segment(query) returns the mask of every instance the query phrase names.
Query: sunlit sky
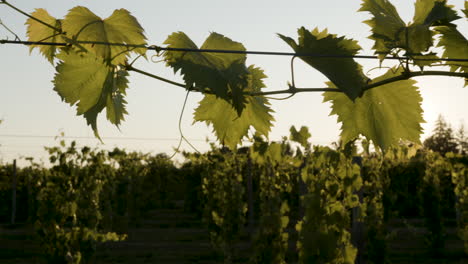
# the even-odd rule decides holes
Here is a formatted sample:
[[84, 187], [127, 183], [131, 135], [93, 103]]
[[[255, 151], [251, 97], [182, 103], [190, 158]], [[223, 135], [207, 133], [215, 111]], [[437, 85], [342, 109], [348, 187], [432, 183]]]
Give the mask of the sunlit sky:
[[[16, 158], [31, 156], [45, 159], [44, 147], [58, 144], [54, 137], [63, 132], [69, 141], [76, 140], [80, 145], [99, 146], [107, 149], [115, 147], [154, 153], [165, 152], [171, 154], [179, 139], [178, 122], [185, 94], [183, 89], [135, 73], [131, 74], [127, 98], [129, 115], [119, 129], [109, 124], [103, 114], [98, 123], [104, 145], [94, 138], [91, 128], [87, 126], [84, 118], [76, 116], [75, 109], [63, 102], [53, 89], [54, 68], [36, 51], [29, 53], [29, 48], [21, 45], [0, 45], [0, 74], [1, 78], [0, 119], [4, 120], [0, 127], [0, 159], [7, 163]], [[183, 31], [200, 46], [210, 32], [217, 32], [244, 44], [248, 50], [291, 51], [287, 44], [278, 38], [276, 32], [297, 38], [297, 28], [304, 26], [309, 29], [316, 27], [320, 29], [328, 28], [329, 32], [358, 40], [363, 49], [360, 54], [372, 54], [369, 27], [361, 22], [371, 17], [366, 13], [358, 13], [361, 1], [357, 0], [298, 1], [254, 0], [222, 1], [218, 0], [184, 1], [138, 1], [116, 0], [112, 1], [10, 0], [12, 4], [29, 13], [36, 8], [46, 8], [54, 17], [61, 18], [73, 7], [79, 5], [85, 6], [103, 18], [109, 16], [114, 9], [125, 8], [138, 18], [145, 31], [149, 44], [161, 45], [172, 32]], [[288, 135], [290, 126], [308, 126], [312, 135], [312, 143], [326, 145], [338, 139], [340, 128], [336, 116], [329, 116], [331, 106], [323, 102], [321, 93], [302, 93], [284, 101], [271, 101], [276, 120], [269, 137], [272, 141]], [[421, 77], [416, 79], [424, 99], [423, 104], [425, 122], [423, 139], [430, 134], [437, 116], [441, 113], [456, 128], [462, 124], [468, 125], [468, 88], [463, 89], [463, 80], [449, 77]], [[290, 78], [290, 58], [249, 55], [247, 65], [254, 64], [263, 68], [268, 76], [266, 80], [267, 87], [272, 90], [285, 89]], [[212, 130], [203, 123], [193, 124], [193, 110], [201, 98], [201, 94], [190, 94], [182, 122], [182, 128], [185, 135], [198, 150], [203, 151], [209, 148], [206, 139], [215, 140]], [[325, 77], [301, 61], [296, 60], [296, 86], [301, 87], [324, 87]], [[0, 5], [0, 20], [22, 39], [26, 39], [25, 17], [4, 5]], [[134, 66], [173, 80], [181, 81], [181, 77], [163, 64], [140, 60]], [[403, 20], [409, 22], [413, 15], [413, 0], [392, 0]], [[372, 60], [359, 60], [366, 70], [377, 67], [379, 62]], [[460, 31], [467, 35], [468, 29], [466, 19], [462, 18], [458, 22]], [[6, 30], [0, 27], [0, 38], [15, 38]], [[460, 10], [465, 0], [448, 0]], [[369, 73], [375, 76], [384, 72], [376, 70]], [[182, 149], [191, 150], [187, 144], [183, 144]], [[384, 62], [387, 67], [393, 62]]]

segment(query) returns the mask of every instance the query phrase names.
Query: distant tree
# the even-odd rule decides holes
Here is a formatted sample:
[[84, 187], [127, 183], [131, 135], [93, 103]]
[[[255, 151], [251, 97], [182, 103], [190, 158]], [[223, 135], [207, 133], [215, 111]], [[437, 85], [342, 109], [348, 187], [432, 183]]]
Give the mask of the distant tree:
[[453, 131], [450, 125], [445, 120], [442, 115], [439, 115], [435, 125], [435, 129], [433, 131], [433, 135], [432, 135], [424, 141], [424, 147], [426, 148], [442, 154], [445, 154], [449, 152], [454, 152], [454, 153], [458, 152], [458, 147], [457, 140], [454, 135]]
[[456, 139], [458, 146], [459, 153], [464, 154], [468, 154], [468, 137], [466, 136], [465, 129], [463, 124], [461, 124], [458, 130], [456, 135]]

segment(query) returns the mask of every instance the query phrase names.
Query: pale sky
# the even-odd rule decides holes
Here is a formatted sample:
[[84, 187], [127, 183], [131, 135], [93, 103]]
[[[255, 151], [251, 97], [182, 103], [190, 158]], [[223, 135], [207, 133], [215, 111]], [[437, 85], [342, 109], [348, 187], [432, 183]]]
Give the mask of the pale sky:
[[[45, 8], [54, 17], [61, 18], [73, 7], [79, 5], [85, 6], [102, 18], [108, 17], [114, 9], [125, 8], [133, 14], [144, 28], [149, 44], [161, 45], [172, 32], [183, 31], [199, 46], [211, 32], [217, 32], [243, 44], [249, 50], [283, 51], [292, 52], [289, 46], [277, 37], [277, 32], [297, 39], [297, 28], [304, 26], [309, 29], [316, 27], [320, 29], [328, 28], [329, 32], [358, 40], [363, 49], [360, 54], [372, 55], [372, 43], [368, 38], [370, 28], [361, 22], [371, 17], [366, 13], [357, 13], [361, 0], [338, 0], [316, 1], [295, 0], [285, 1], [248, 0], [228, 1], [212, 0], [190, 1], [132, 1], [116, 0], [112, 1], [10, 0], [12, 4], [29, 13], [36, 8]], [[23, 156], [46, 157], [43, 147], [57, 144], [53, 137], [63, 132], [81, 145], [95, 146], [99, 143], [84, 118], [77, 116], [74, 108], [63, 102], [53, 89], [54, 68], [36, 50], [29, 55], [29, 48], [21, 45], [0, 45], [1, 73], [0, 119], [4, 120], [0, 127], [0, 160], [7, 162]], [[178, 120], [185, 94], [183, 89], [131, 72], [127, 101], [129, 114], [119, 130], [108, 123], [103, 113], [98, 123], [100, 133], [104, 141], [103, 149], [117, 147], [154, 153], [165, 152], [171, 154], [179, 141]], [[323, 98], [320, 93], [301, 93], [286, 101], [271, 101], [276, 121], [270, 135], [270, 140], [280, 140], [282, 136], [288, 136], [290, 126], [308, 126], [312, 135], [312, 143], [326, 145], [338, 139], [340, 128], [335, 116], [329, 116], [331, 106], [322, 102]], [[456, 129], [462, 122], [468, 128], [468, 88], [463, 89], [463, 80], [449, 77], [421, 77], [416, 79], [424, 99], [423, 105], [425, 121], [423, 139], [430, 134], [437, 116], [442, 113]], [[268, 77], [265, 82], [270, 90], [285, 89], [290, 78], [290, 58], [248, 55], [247, 65], [254, 64], [263, 68]], [[215, 140], [210, 128], [203, 123], [193, 124], [193, 110], [202, 96], [198, 94], [190, 94], [182, 124], [185, 136], [201, 151], [209, 149], [205, 139]], [[324, 87], [325, 77], [309, 66], [296, 60], [296, 86], [301, 87]], [[0, 20], [22, 38], [26, 41], [26, 17], [0, 4]], [[180, 76], [174, 76], [171, 69], [163, 65], [140, 60], [135, 66], [175, 81], [181, 81]], [[392, 0], [404, 21], [409, 22], [413, 15], [413, 1], [403, 0]], [[378, 61], [360, 60], [366, 70], [377, 67]], [[460, 31], [467, 35], [468, 29], [466, 19], [462, 18], [458, 22]], [[0, 38], [15, 38], [3, 28], [0, 28]], [[448, 0], [460, 10], [465, 0]], [[190, 150], [187, 144], [183, 144], [182, 149]], [[384, 73], [374, 70], [375, 75]], [[388, 67], [394, 62], [385, 62]]]

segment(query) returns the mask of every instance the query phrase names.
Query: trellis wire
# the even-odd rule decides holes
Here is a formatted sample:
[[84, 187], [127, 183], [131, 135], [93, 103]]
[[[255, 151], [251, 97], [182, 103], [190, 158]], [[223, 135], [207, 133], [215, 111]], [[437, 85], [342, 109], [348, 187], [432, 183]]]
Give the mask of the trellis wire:
[[[381, 57], [373, 55], [354, 55], [332, 54], [301, 53], [289, 52], [263, 51], [236, 50], [218, 49], [203, 49], [181, 48], [164, 47], [153, 45], [137, 44], [115, 43], [95, 41], [75, 41], [75, 43], [80, 44], [106, 45], [111, 46], [118, 46], [130, 48], [144, 48], [150, 50], [154, 50], [159, 53], [161, 51], [195, 52], [204, 53], [216, 53], [237, 54], [281, 56], [309, 57], [322, 58], [345, 58], [368, 59], [382, 59]], [[0, 44], [13, 44], [34, 45], [57, 46], [70, 46], [74, 43], [56, 42], [48, 42], [26, 41], [12, 40], [4, 39], [0, 40]], [[437, 61], [468, 62], [468, 58], [411, 58], [413, 61]], [[392, 60], [404, 60], [410, 58], [405, 56], [404, 57], [398, 56], [387, 56], [383, 59]]]

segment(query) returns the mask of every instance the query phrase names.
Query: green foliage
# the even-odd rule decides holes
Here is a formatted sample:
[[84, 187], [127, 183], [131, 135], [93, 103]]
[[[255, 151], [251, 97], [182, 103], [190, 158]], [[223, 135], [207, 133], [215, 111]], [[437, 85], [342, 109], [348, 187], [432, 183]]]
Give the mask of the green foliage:
[[400, 50], [404, 50], [411, 57], [415, 55], [420, 55], [429, 50], [433, 45], [433, 37], [434, 33], [431, 29], [432, 26], [449, 25], [453, 21], [459, 18], [451, 6], [447, 5], [445, 0], [417, 0], [415, 4], [415, 12], [413, 22], [407, 26], [400, 17], [396, 9], [389, 1], [383, 0], [364, 0], [360, 11], [365, 11], [370, 12], [373, 17], [369, 20], [365, 21], [371, 28], [373, 33], [369, 38], [375, 41], [373, 48], [383, 61], [384, 56], [393, 53], [397, 54]]
[[[192, 87], [200, 91], [211, 93], [227, 101], [236, 111], [239, 117], [247, 104], [244, 93], [247, 88], [248, 90], [250, 70], [245, 66], [246, 58], [246, 54], [210, 53], [167, 51], [164, 54], [167, 65], [173, 68], [175, 73], [180, 70], [183, 77], [188, 88]], [[215, 33], [211, 33], [200, 48], [203, 49], [227, 49], [245, 51], [245, 47], [240, 43], [234, 41], [222, 35]], [[164, 43], [170, 48], [181, 48], [196, 49], [198, 48], [186, 34], [182, 32], [178, 32], [170, 35]], [[265, 78], [262, 72], [259, 76], [256, 72], [256, 78]]]
[[213, 150], [205, 156], [198, 157], [197, 155], [191, 157], [192, 162], [201, 162], [204, 166], [204, 170], [202, 176], [202, 189], [204, 196], [204, 220], [207, 224], [210, 232], [210, 236], [213, 247], [223, 253], [224, 259], [224, 263], [229, 264], [233, 262], [234, 247], [234, 243], [238, 240], [245, 221], [245, 214], [247, 210], [247, 205], [243, 199], [245, 190], [243, 183], [242, 171], [242, 167], [245, 162], [245, 156], [228, 152], [223, 154], [218, 150]]
[[[125, 108], [126, 102], [124, 98], [127, 85], [127, 72], [123, 70], [122, 65], [126, 63], [131, 52], [144, 55], [146, 48], [128, 49], [122, 46], [111, 45], [108, 43], [126, 43], [146, 45], [143, 30], [137, 21], [128, 11], [123, 9], [115, 10], [111, 16], [103, 20], [86, 8], [78, 6], [70, 10], [64, 19], [56, 19], [51, 16], [43, 9], [38, 9], [31, 15], [45, 23], [39, 22], [31, 18], [27, 20], [29, 41], [68, 42], [71, 46], [58, 49], [54, 46], [32, 45], [30, 49], [39, 48], [42, 53], [52, 64], [56, 58], [59, 62], [56, 68], [57, 73], [54, 79], [55, 89], [64, 101], [72, 105], [77, 105], [77, 115], [83, 115], [98, 138], [97, 115], [106, 108], [108, 121], [117, 126], [124, 120], [124, 115], [128, 113]], [[87, 44], [81, 42], [100, 42], [100, 44], [91, 43]]]
[[468, 253], [468, 167], [466, 163], [464, 164], [458, 161], [456, 156], [452, 160], [453, 168], [451, 172], [451, 176], [452, 182], [455, 185], [454, 192], [456, 196], [456, 201], [455, 205], [457, 212], [457, 218], [458, 232], [459, 236], [464, 242], [464, 250], [467, 255]]
[[342, 153], [335, 152], [326, 148], [316, 148], [304, 169], [301, 176], [308, 188], [308, 193], [303, 197], [306, 208], [304, 219], [297, 224], [296, 228], [299, 233], [298, 250], [299, 248], [299, 263], [354, 263], [357, 254], [357, 250], [351, 243], [351, 235], [348, 230], [350, 223], [350, 216], [348, 210], [360, 206], [359, 198], [355, 192], [362, 187], [362, 181], [359, 166], [352, 164], [350, 160]]
[[[115, 10], [109, 18], [102, 19], [85, 7], [78, 6], [71, 9], [62, 21], [62, 29], [70, 40], [71, 44], [77, 41], [92, 41], [108, 43], [117, 43], [138, 44], [145, 45], [146, 43], [142, 28], [135, 17], [132, 16], [129, 11], [123, 9]], [[108, 45], [80, 44], [80, 47], [86, 49], [86, 51], [91, 52], [97, 57], [112, 65], [120, 65], [126, 62], [130, 51], [125, 47]], [[142, 48], [132, 51], [145, 55], [146, 49]]]
[[444, 177], [450, 177], [450, 169], [447, 171], [447, 165], [445, 160], [440, 158], [438, 155], [431, 155], [428, 159], [428, 164], [424, 180], [423, 188], [421, 189], [423, 201], [423, 213], [425, 217], [426, 225], [430, 232], [427, 238], [431, 252], [431, 254], [440, 255], [445, 245], [445, 234], [442, 211], [442, 205], [441, 182]]
[[[438, 46], [444, 49], [443, 57], [447, 58], [455, 56], [462, 58], [468, 58], [468, 41], [465, 36], [458, 31], [456, 27], [452, 26], [439, 26], [435, 28], [440, 35]], [[450, 66], [450, 70], [456, 72], [454, 71], [468, 72], [468, 62], [465, 62], [461, 62], [451, 63], [449, 62], [446, 64]], [[468, 86], [468, 78], [465, 78], [465, 86]]]
[[[43, 251], [49, 262], [85, 262], [90, 259], [98, 243], [123, 239], [119, 233], [139, 224], [148, 210], [171, 207], [172, 201], [185, 199], [185, 203], [196, 211], [201, 210], [211, 236], [213, 246], [224, 254], [224, 262], [277, 263], [353, 263], [358, 247], [366, 263], [387, 263], [391, 255], [387, 246], [392, 233], [387, 229], [391, 220], [405, 218], [424, 218], [428, 229], [427, 242], [431, 253], [442, 252], [445, 238], [444, 225], [444, 219], [457, 219], [459, 237], [468, 245], [466, 219], [468, 214], [467, 157], [457, 154], [448, 154], [444, 157], [412, 145], [402, 145], [390, 148], [385, 152], [366, 153], [360, 168], [344, 150], [336, 151], [323, 147], [293, 151], [286, 138], [281, 142], [267, 142], [256, 136], [253, 145], [234, 152], [226, 148], [212, 150], [204, 154], [186, 154], [189, 161], [179, 171], [165, 155], [154, 156], [115, 149], [110, 152], [92, 150], [87, 147], [80, 149], [74, 145], [48, 148], [53, 166], [50, 170], [37, 165], [18, 170], [18, 197], [23, 210], [20, 215], [34, 215], [28, 219], [35, 223]], [[256, 216], [253, 220], [250, 252], [244, 253], [237, 251], [246, 239], [245, 215], [247, 208], [246, 180], [249, 174], [252, 178], [253, 209]], [[11, 203], [11, 165], [0, 167], [0, 203]], [[366, 226], [362, 234], [354, 232], [356, 221]], [[9, 218], [9, 208], [0, 210], [0, 220]], [[365, 244], [351, 244], [361, 234]], [[304, 126], [300, 131], [307, 137], [307, 130]], [[301, 190], [300, 182], [305, 182], [305, 189]], [[294, 250], [287, 245], [297, 244]], [[305, 212], [301, 212], [301, 206], [305, 206]], [[24, 220], [29, 217], [18, 217]]]
[[[271, 114], [273, 112], [269, 107], [269, 102], [264, 96], [246, 96], [246, 103], [245, 107], [240, 115], [226, 100], [218, 98], [214, 95], [206, 94], [197, 107], [194, 114], [194, 120], [197, 122], [206, 122], [207, 125], [212, 125], [215, 133], [220, 142], [234, 150], [236, 147], [248, 133], [250, 127], [253, 127], [258, 134], [268, 137], [272, 123], [274, 119]], [[253, 92], [258, 92], [265, 87], [262, 79], [266, 77], [261, 69], [257, 68], [252, 65], [248, 69], [250, 73], [247, 90]]]
[[[422, 110], [421, 106], [422, 98], [413, 80], [405, 80], [383, 85], [377, 89], [372, 89], [366, 92], [361, 98], [357, 98], [354, 103], [347, 97], [339, 93], [324, 92], [324, 102], [332, 102], [332, 109], [331, 114], [338, 114], [338, 121], [342, 123], [341, 131], [341, 139], [345, 143], [356, 139], [359, 135], [363, 135], [377, 146], [384, 150], [398, 143], [400, 139], [418, 142], [422, 129], [419, 123], [424, 122], [422, 118]], [[378, 82], [398, 75], [402, 70], [390, 69], [387, 73], [373, 80], [372, 83]], [[329, 87], [334, 87], [331, 83]]]
[[[49, 14], [45, 9], [40, 8], [35, 10], [31, 15], [36, 18], [54, 27], [54, 28], [49, 27], [31, 18], [26, 21], [27, 29], [28, 41], [33, 41], [61, 42], [64, 41], [61, 30], [61, 20], [56, 19]], [[30, 45], [30, 51], [37, 47], [50, 63], [52, 63], [59, 49], [55, 46], [37, 45]]]
[[[213, 130], [220, 143], [233, 149], [246, 137], [251, 126], [260, 134], [267, 137], [274, 119], [265, 94], [295, 93], [302, 89], [298, 87], [266, 93], [260, 89], [265, 88], [262, 80], [266, 77], [261, 69], [246, 65], [245, 46], [217, 33], [211, 33], [200, 47], [205, 52], [191, 51], [199, 48], [184, 32], [171, 33], [164, 43], [169, 49], [160, 54], [164, 47], [152, 46], [164, 59], [166, 65], [182, 75], [185, 83], [179, 84], [158, 76], [136, 69], [132, 66], [136, 59], [146, 56], [147, 48], [143, 29], [134, 16], [124, 9], [115, 10], [108, 18], [102, 19], [85, 7], [77, 6], [69, 11], [62, 20], [50, 16], [45, 9], [37, 9], [27, 21], [29, 41], [43, 41], [66, 44], [62, 47], [43, 45], [31, 45], [31, 49], [37, 48], [52, 63], [59, 59], [55, 81], [55, 89], [64, 100], [71, 105], [77, 105], [77, 115], [83, 115], [98, 137], [97, 124], [97, 115], [106, 108], [108, 120], [118, 127], [126, 113], [125, 90], [127, 86], [126, 70], [138, 72], [206, 95], [194, 114], [194, 122], [203, 122], [213, 126]], [[344, 145], [360, 134], [383, 149], [396, 144], [400, 138], [418, 141], [421, 130], [420, 125], [423, 121], [420, 108], [420, 98], [409, 79], [417, 75], [430, 75], [435, 73], [412, 74], [413, 66], [425, 67], [440, 66], [440, 58], [468, 58], [467, 41], [452, 22], [460, 18], [452, 6], [445, 0], [416, 0], [413, 21], [406, 25], [392, 4], [387, 0], [362, 0], [360, 11], [370, 12], [372, 18], [363, 22], [370, 26], [372, 31], [371, 39], [375, 41], [373, 48], [382, 61], [386, 55], [400, 56], [400, 70], [386, 74], [372, 81], [365, 75], [361, 66], [352, 58], [362, 49], [356, 41], [315, 29], [310, 31], [302, 27], [298, 29], [298, 41], [280, 34], [280, 38], [290, 46], [302, 60], [326, 76], [331, 83], [329, 87], [340, 89], [348, 97], [325, 95], [326, 101], [341, 101], [334, 104], [332, 112], [338, 114], [342, 125], [342, 136]], [[446, 62], [450, 69], [446, 75], [464, 77], [459, 73], [467, 73], [466, 62]], [[399, 93], [390, 93], [391, 87], [402, 85], [413, 88], [405, 90], [405, 97]], [[356, 123], [348, 121], [347, 115], [354, 112], [359, 113]], [[235, 52], [206, 52], [206, 50], [227, 50]], [[133, 55], [137, 56], [131, 64], [127, 60]], [[434, 38], [439, 34], [439, 42], [434, 46]], [[404, 122], [399, 125], [394, 120], [403, 118]], [[440, 55], [437, 47], [442, 47], [444, 52]], [[306, 53], [316, 56], [301, 56]], [[384, 107], [375, 107], [383, 102]]]
[[[286, 264], [286, 254], [288, 249], [289, 235], [287, 231], [290, 221], [290, 208], [289, 203], [285, 198], [292, 193], [293, 187], [293, 178], [296, 171], [295, 167], [290, 165], [294, 157], [288, 155], [286, 142], [280, 143], [266, 143], [263, 149], [255, 148], [251, 149], [251, 153], [256, 164], [256, 175], [259, 179], [259, 190], [260, 210], [259, 229], [254, 239], [254, 252], [249, 263], [273, 263]], [[254, 144], [262, 144], [265, 142], [254, 142]], [[265, 159], [259, 159], [261, 155]], [[273, 155], [267, 155], [272, 153], [276, 153]], [[261, 153], [256, 152], [261, 151]]]
[[57, 147], [49, 148], [50, 160], [54, 167], [48, 171], [44, 170], [44, 174], [40, 180], [40, 190], [37, 196], [38, 201], [37, 218], [35, 225], [36, 230], [49, 263], [79, 263], [88, 261], [95, 251], [97, 242], [114, 241], [120, 241], [126, 238], [126, 235], [118, 235], [112, 232], [102, 232], [99, 228], [99, 224], [102, 217], [100, 210], [100, 194], [108, 179], [109, 167], [103, 164], [101, 159], [105, 159], [104, 153], [92, 153], [87, 147], [78, 152], [73, 142], [67, 149], [61, 149]]
[[72, 105], [77, 105], [77, 114], [85, 117], [89, 125], [93, 128], [95, 135], [99, 138], [97, 126], [97, 116], [103, 109], [107, 109], [107, 117], [110, 122], [118, 126], [124, 118], [124, 114], [128, 114], [125, 108], [126, 101], [123, 98], [126, 92], [127, 84], [127, 72], [120, 70], [118, 67], [106, 65], [102, 60], [89, 53], [79, 54], [72, 51], [68, 52], [63, 52], [58, 55], [60, 61], [56, 68], [57, 72], [54, 79], [54, 88], [64, 101]]
[[370, 156], [363, 159], [362, 171], [363, 185], [362, 189], [364, 213], [365, 217], [364, 222], [368, 230], [367, 231], [365, 247], [364, 252], [360, 252], [369, 263], [377, 264], [382, 263], [388, 263], [388, 251], [386, 237], [387, 233], [384, 218], [384, 205], [383, 201], [384, 191], [387, 190], [389, 180], [388, 178], [388, 174], [384, 173], [385, 166], [381, 157]]
[[405, 28], [405, 23], [400, 17], [395, 7], [388, 0], [368, 0], [366, 1], [362, 1], [362, 5], [360, 11], [367, 11], [371, 13], [373, 17], [371, 19], [363, 22], [370, 26], [373, 34], [369, 38], [375, 41], [373, 48], [380, 57], [382, 61], [387, 54], [389, 54], [395, 45], [395, 35], [396, 37], [404, 26]]
[[308, 143], [309, 138], [310, 140], [311, 135], [309, 132], [307, 127], [303, 126], [301, 128], [298, 132], [294, 126], [291, 126], [290, 131], [290, 140], [294, 141], [300, 144], [305, 148], [307, 149], [310, 147], [310, 143]]
[[[326, 58], [328, 59], [302, 56], [301, 59], [325, 75], [337, 87], [343, 91], [353, 102], [357, 97], [362, 95], [362, 89], [365, 85], [368, 79], [362, 71], [362, 67], [352, 58]], [[351, 56], [356, 55], [361, 48], [356, 41], [342, 37], [338, 37], [332, 34], [329, 34], [327, 30], [320, 31], [316, 28], [310, 32], [303, 27], [298, 30], [299, 39], [297, 44], [292, 38], [279, 34], [280, 38], [293, 48], [296, 53], [304, 53], [324, 55]]]

